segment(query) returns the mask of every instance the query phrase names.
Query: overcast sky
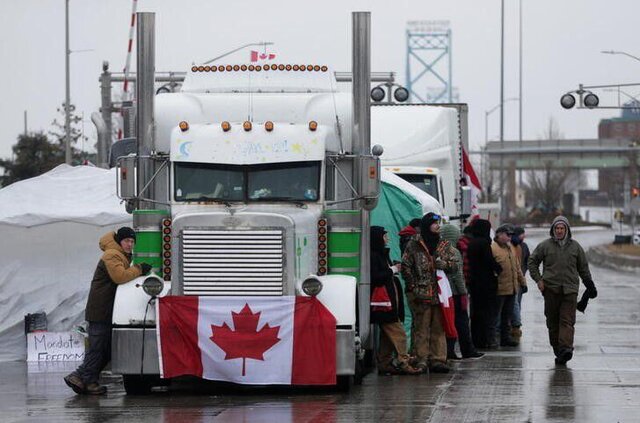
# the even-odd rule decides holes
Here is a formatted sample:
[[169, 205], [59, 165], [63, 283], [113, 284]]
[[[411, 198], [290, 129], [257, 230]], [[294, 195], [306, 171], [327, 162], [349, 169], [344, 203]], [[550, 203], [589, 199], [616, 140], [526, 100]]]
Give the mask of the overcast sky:
[[[372, 11], [372, 71], [397, 71], [399, 83], [404, 83], [406, 55], [406, 21], [411, 20], [449, 20], [453, 33], [453, 80], [460, 93], [460, 100], [469, 104], [471, 149], [478, 148], [485, 140], [485, 111], [499, 103], [500, 59], [500, 0], [336, 1], [308, 2], [299, 0], [245, 1], [182, 0], [139, 0], [138, 11], [156, 11], [156, 70], [185, 71], [193, 61], [203, 61], [246, 43], [266, 40], [274, 42], [273, 51], [281, 58], [297, 62], [329, 64], [337, 70], [351, 70], [351, 11], [362, 10]], [[640, 56], [637, 21], [640, 11], [640, 0], [522, 0], [524, 20], [523, 98], [525, 139], [538, 139], [544, 132], [550, 117], [555, 118], [565, 138], [596, 138], [598, 119], [619, 115], [617, 110], [562, 110], [559, 105], [560, 95], [583, 84], [640, 83], [640, 62], [626, 56], [601, 54], [600, 50], [617, 50]], [[49, 130], [64, 97], [64, 0], [1, 0], [0, 29], [0, 75], [4, 88], [0, 105], [0, 157], [8, 157], [19, 133], [23, 131], [23, 112], [28, 111], [29, 131]], [[100, 94], [98, 81], [102, 61], [109, 60], [112, 70], [121, 70], [125, 62], [132, 0], [70, 0], [71, 50], [93, 50], [71, 54], [71, 97], [79, 112], [84, 112], [86, 133], [94, 139], [96, 131], [89, 119], [91, 112], [98, 110]], [[506, 0], [505, 98], [518, 97], [518, 0]], [[518, 102], [508, 102], [505, 107], [505, 139], [516, 139], [518, 135]], [[499, 133], [499, 114], [496, 110], [489, 119], [489, 138], [496, 139]], [[640, 89], [627, 91], [631, 96], [640, 93]], [[611, 94], [603, 93], [602, 104]]]

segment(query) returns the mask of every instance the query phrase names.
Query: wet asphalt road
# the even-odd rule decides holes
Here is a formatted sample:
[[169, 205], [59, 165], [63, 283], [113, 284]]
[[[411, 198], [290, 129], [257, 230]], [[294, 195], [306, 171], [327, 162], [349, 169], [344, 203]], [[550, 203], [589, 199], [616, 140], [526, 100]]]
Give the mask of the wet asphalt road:
[[[492, 351], [479, 360], [466, 360], [454, 363], [454, 371], [447, 375], [389, 376], [368, 375], [361, 386], [354, 386], [348, 394], [322, 390], [268, 389], [251, 390], [222, 387], [185, 385], [145, 397], [126, 396], [118, 378], [107, 379], [108, 395], [101, 397], [79, 397], [66, 387], [61, 377], [75, 365], [28, 366], [22, 362], [0, 362], [0, 421], [5, 422], [210, 422], [350, 422], [354, 421], [421, 422], [542, 422], [551, 421], [582, 422], [640, 422], [640, 275], [592, 267], [593, 276], [599, 291], [599, 297], [590, 303], [585, 315], [578, 313], [574, 359], [565, 367], [556, 367], [547, 339], [541, 297], [530, 281], [530, 290], [523, 299], [523, 338], [520, 346]], [[613, 232], [606, 230], [574, 231], [574, 237], [586, 246], [612, 241]], [[546, 233], [532, 231], [528, 240], [532, 248]]]

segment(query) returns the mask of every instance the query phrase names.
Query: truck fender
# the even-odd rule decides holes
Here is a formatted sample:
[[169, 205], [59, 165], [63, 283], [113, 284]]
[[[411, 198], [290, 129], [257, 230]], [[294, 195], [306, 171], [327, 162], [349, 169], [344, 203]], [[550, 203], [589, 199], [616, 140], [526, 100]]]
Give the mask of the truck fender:
[[[155, 324], [156, 317], [155, 314], [155, 301], [147, 306], [151, 297], [144, 292], [142, 285], [144, 280], [150, 276], [141, 276], [131, 281], [118, 286], [114, 302], [113, 315], [113, 325], [142, 325], [144, 320], [147, 324]], [[159, 297], [165, 296], [169, 291], [171, 286], [170, 282], [164, 281], [164, 287]], [[145, 318], [145, 310], [146, 312], [146, 321]]]
[[[317, 296], [318, 300], [335, 316], [338, 326], [355, 326], [356, 318], [356, 277], [345, 275], [327, 275], [323, 276], [313, 276], [322, 282], [322, 290]], [[297, 283], [296, 290], [298, 296], [309, 296], [302, 291], [302, 279]]]

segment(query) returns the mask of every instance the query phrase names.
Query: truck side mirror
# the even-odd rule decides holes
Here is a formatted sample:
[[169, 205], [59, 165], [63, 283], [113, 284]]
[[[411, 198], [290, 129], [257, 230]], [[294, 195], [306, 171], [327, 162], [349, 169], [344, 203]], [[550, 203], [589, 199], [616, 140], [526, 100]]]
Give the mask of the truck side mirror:
[[372, 210], [377, 204], [380, 191], [380, 161], [378, 157], [372, 156], [359, 156], [360, 182], [359, 186], [360, 190], [359, 195], [362, 199], [362, 207], [366, 210]]
[[136, 161], [137, 157], [134, 155], [128, 155], [130, 156], [119, 157], [116, 162], [116, 173], [117, 181], [116, 185], [117, 189], [117, 195], [120, 199], [127, 200], [132, 199], [136, 197]]
[[460, 217], [465, 218], [471, 215], [472, 211], [472, 196], [471, 187], [467, 186], [463, 186], [459, 189], [461, 189], [461, 205]]

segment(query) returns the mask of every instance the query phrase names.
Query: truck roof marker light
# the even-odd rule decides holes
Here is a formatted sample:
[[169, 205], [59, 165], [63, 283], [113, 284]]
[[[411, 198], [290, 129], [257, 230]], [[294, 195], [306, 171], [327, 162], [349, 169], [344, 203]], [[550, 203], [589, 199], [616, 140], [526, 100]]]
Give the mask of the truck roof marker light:
[[280, 71], [284, 71], [285, 70], [285, 66], [284, 64], [280, 64], [279, 66], [278, 64], [278, 68]]
[[326, 66], [322, 66], [321, 69], [322, 72], [326, 72], [328, 71], [328, 67]]
[[185, 121], [181, 121], [178, 126], [182, 132], [186, 132], [189, 128], [189, 124]]
[[321, 67], [319, 65], [315, 65], [313, 68], [313, 70], [317, 72], [321, 70]]
[[241, 71], [247, 71], [248, 68], [247, 65], [241, 65], [240, 68]]
[[192, 66], [191, 71], [193, 72], [197, 72], [198, 68], [197, 66]]
[[288, 64], [285, 67], [286, 71], [291, 71], [293, 69], [292, 65]]
[[198, 68], [198, 72], [203, 72], [204, 70], [204, 66], [199, 66]]
[[218, 71], [223, 72], [224, 72], [225, 68], [223, 65], [219, 65], [221, 66], [218, 66]]
[[264, 65], [264, 71], [269, 71], [270, 69], [269, 65]]
[[278, 66], [276, 64], [272, 64], [271, 66], [271, 70], [275, 70], [274, 71], [278, 69]]
[[226, 67], [226, 71], [231, 72], [233, 69], [234, 68], [230, 65], [227, 65]]
[[249, 71], [253, 71], [255, 70], [255, 66], [253, 65], [249, 65], [248, 68]]
[[318, 125], [316, 121], [310, 121], [309, 124], [309, 130], [314, 131], [317, 129]]
[[171, 251], [166, 251], [163, 253], [163, 257], [166, 258], [171, 258]]
[[235, 70], [236, 72], [240, 70], [240, 66], [238, 65], [234, 65], [233, 68], [234, 72]]
[[204, 66], [204, 70], [205, 72], [209, 72], [211, 70], [211, 66], [207, 65], [208, 66]]
[[228, 121], [224, 121], [221, 123], [221, 127], [224, 132], [228, 132], [231, 128], [231, 126], [229, 122]]
[[304, 65], [300, 65], [300, 71], [304, 71], [306, 70], [306, 66]]
[[293, 65], [292, 67], [293, 71], [299, 71], [300, 69], [298, 65]]
[[170, 281], [171, 279], [171, 275], [167, 274], [165, 274], [163, 278], [164, 281]]
[[267, 121], [266, 123], [265, 121], [264, 127], [266, 131], [270, 132], [274, 129], [274, 125], [272, 121]]
[[327, 223], [326, 219], [320, 219], [318, 222], [318, 226], [326, 226], [327, 224]]
[[310, 72], [311, 71], [314, 69], [313, 65], [307, 65], [306, 70]]
[[211, 66], [211, 72], [217, 72], [217, 67], [215, 66]]
[[251, 131], [252, 127], [252, 125], [250, 121], [245, 121], [243, 124], [243, 129], [248, 132], [249, 131]]
[[164, 219], [162, 223], [164, 227], [165, 226], [170, 226], [172, 223], [171, 219]]
[[260, 65], [256, 65], [255, 68], [256, 72], [257, 70], [258, 72], [262, 70], [262, 66]]
[[319, 255], [320, 258], [326, 258], [327, 256], [327, 255], [326, 251], [320, 251], [318, 255]]

